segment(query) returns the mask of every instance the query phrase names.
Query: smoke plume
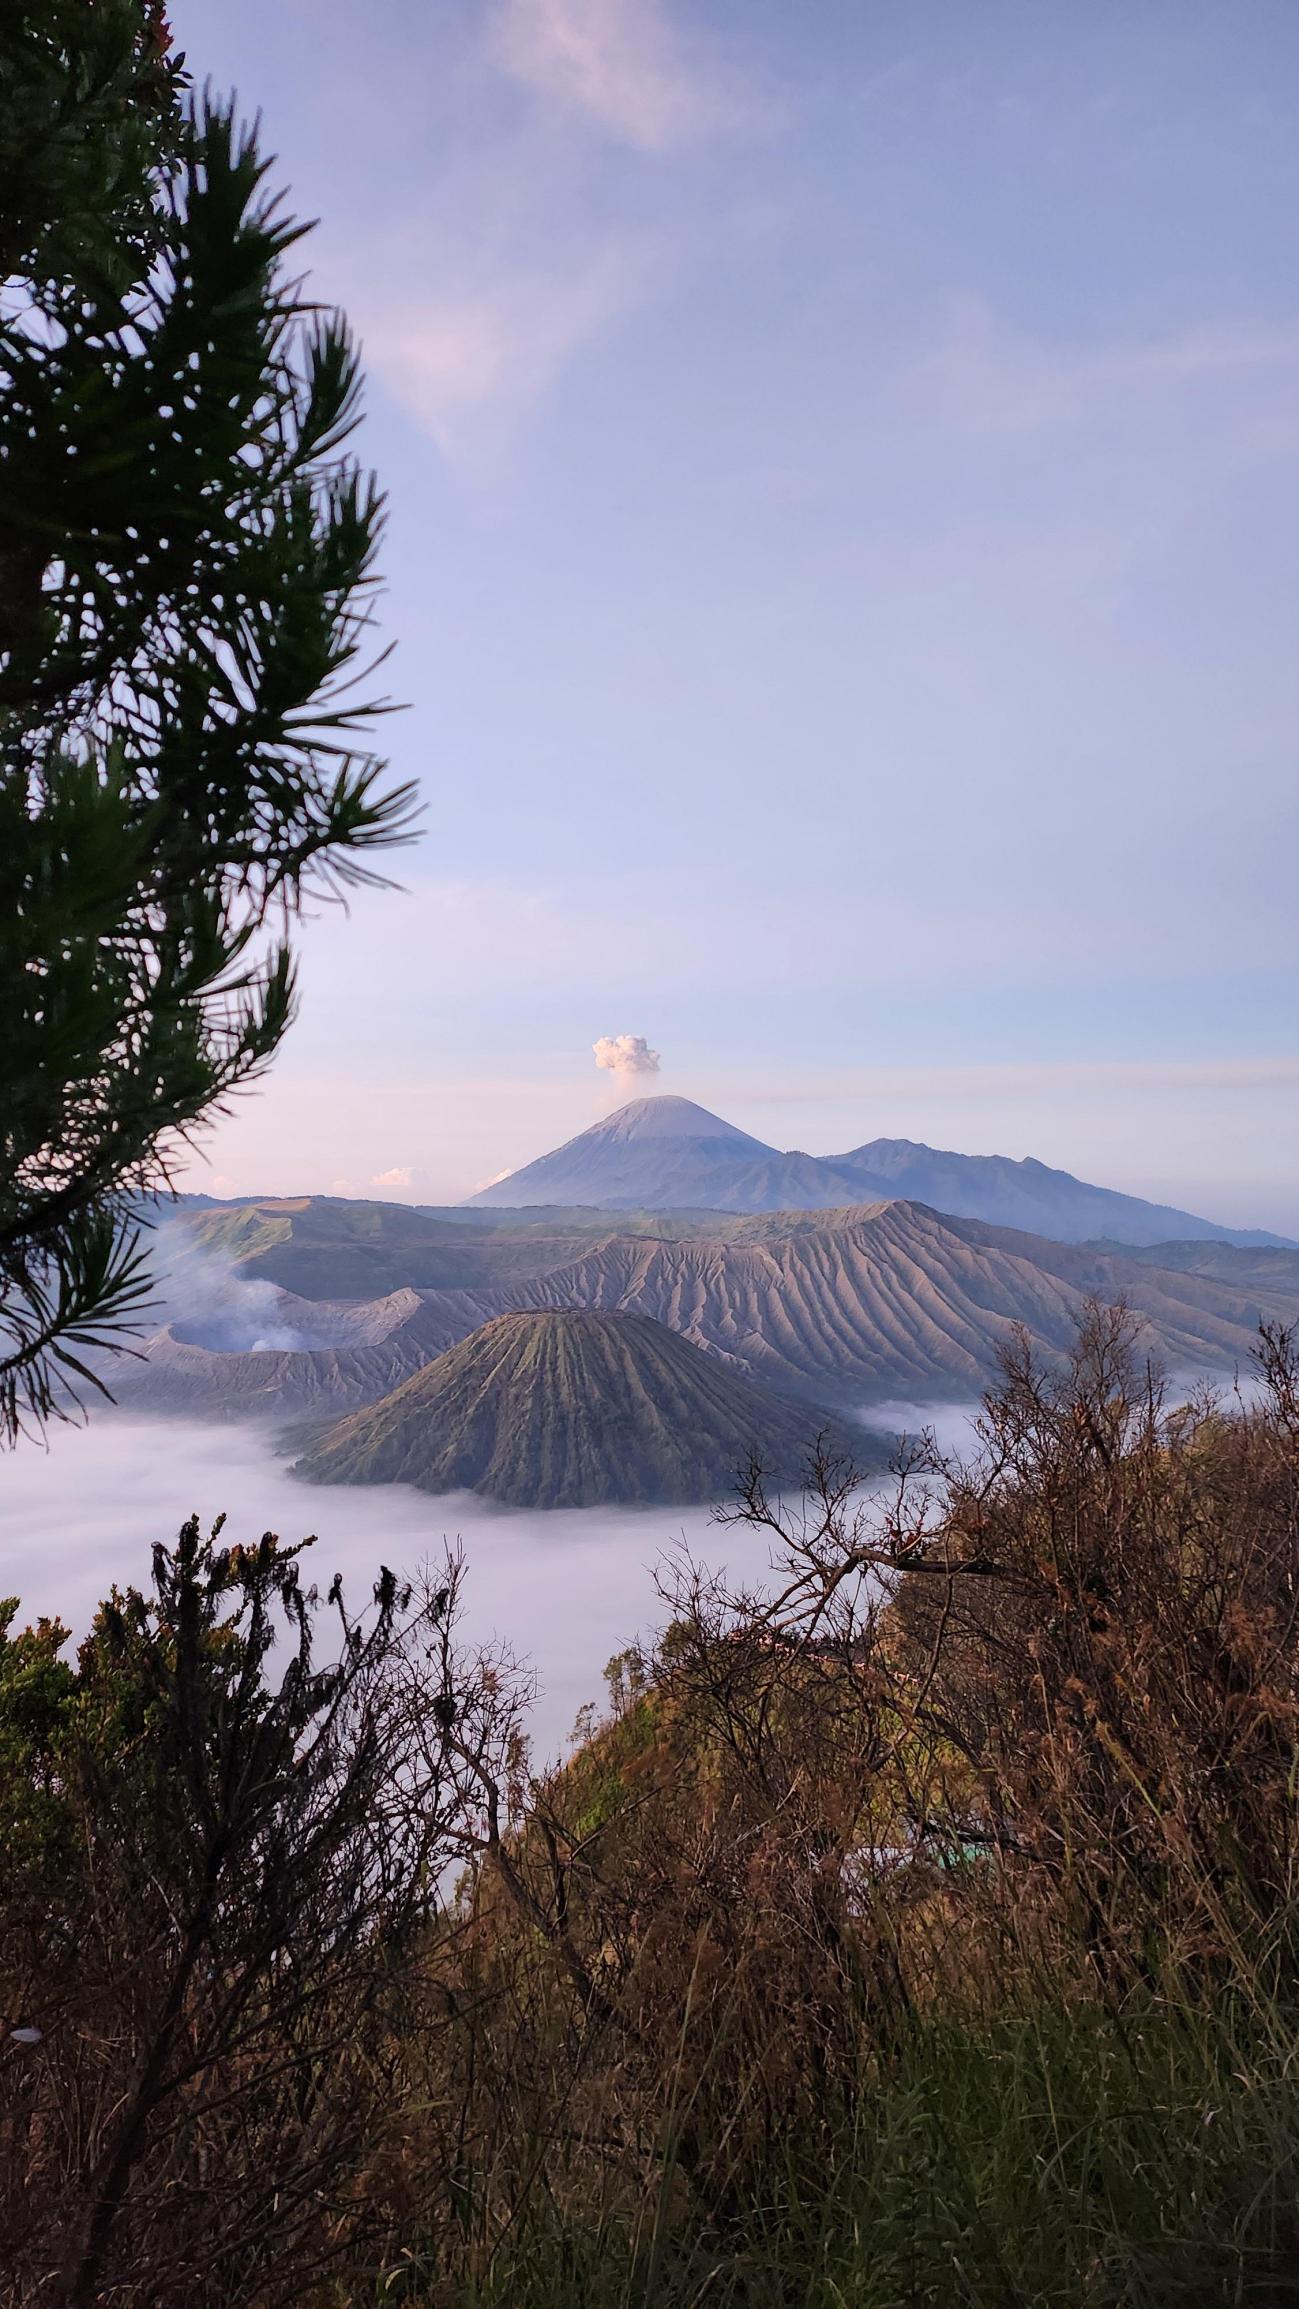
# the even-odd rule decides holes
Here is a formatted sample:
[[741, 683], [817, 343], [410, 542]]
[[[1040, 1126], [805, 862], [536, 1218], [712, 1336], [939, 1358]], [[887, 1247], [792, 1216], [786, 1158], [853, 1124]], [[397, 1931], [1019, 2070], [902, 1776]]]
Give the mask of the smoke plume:
[[219, 1352], [296, 1351], [317, 1344], [284, 1319], [284, 1308], [293, 1298], [268, 1280], [241, 1278], [232, 1261], [196, 1242], [184, 1221], [166, 1220], [154, 1230], [151, 1246], [156, 1288], [149, 1307], [152, 1319], [160, 1315], [175, 1325], [181, 1338]]
[[619, 1078], [659, 1073], [661, 1064], [660, 1054], [650, 1048], [644, 1036], [623, 1034], [598, 1038], [592, 1046], [596, 1067], [612, 1071]]

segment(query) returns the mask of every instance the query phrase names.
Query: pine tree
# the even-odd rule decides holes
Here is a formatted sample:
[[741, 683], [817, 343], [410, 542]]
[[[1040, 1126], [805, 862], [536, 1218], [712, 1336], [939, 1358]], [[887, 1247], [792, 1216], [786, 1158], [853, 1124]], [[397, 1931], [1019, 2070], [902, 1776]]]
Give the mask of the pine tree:
[[355, 694], [368, 675], [370, 601], [382, 499], [346, 446], [357, 416], [358, 361], [344, 323], [310, 305], [288, 262], [302, 232], [270, 189], [257, 137], [222, 103], [192, 100], [158, 0], [9, 0], [0, 22], [0, 1177], [0, 1430], [11, 1439], [102, 1386], [96, 1351], [122, 1342], [150, 1289], [141, 1202], [166, 1190], [186, 1140], [275, 1053], [295, 1007], [291, 928], [305, 896], [375, 878], [369, 853], [403, 836], [412, 791], [390, 786], [369, 741], [382, 700]]

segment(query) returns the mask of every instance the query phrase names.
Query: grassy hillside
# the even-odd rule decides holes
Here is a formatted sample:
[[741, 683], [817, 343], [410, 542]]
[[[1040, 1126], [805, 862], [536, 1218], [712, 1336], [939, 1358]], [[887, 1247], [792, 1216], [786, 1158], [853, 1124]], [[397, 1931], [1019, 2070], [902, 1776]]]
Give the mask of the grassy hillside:
[[[418, 2130], [403, 2135], [401, 2201], [449, 2203], [473, 2171], [472, 2244], [426, 2236], [415, 2300], [478, 2308], [761, 2309], [1280, 2309], [1299, 2283], [1295, 1955], [1299, 1934], [1293, 1794], [1299, 1666], [1294, 1608], [1299, 1368], [1282, 1352], [1263, 1409], [1181, 1418], [1146, 1400], [1128, 1326], [1095, 1319], [1063, 1376], [1019, 1358], [988, 1406], [1000, 1474], [949, 1469], [945, 1513], [921, 1546], [908, 1496], [871, 1529], [840, 1502], [770, 1526], [784, 1599], [776, 1611], [688, 1581], [660, 1650], [610, 1663], [610, 1713], [569, 1760], [534, 1784], [502, 1870], [483, 1869], [463, 1969], [448, 1955], [462, 2017], [412, 2048], [408, 2087], [417, 2106], [455, 2105], [456, 2172]], [[863, 1574], [872, 1551], [914, 1567], [884, 1610]]]

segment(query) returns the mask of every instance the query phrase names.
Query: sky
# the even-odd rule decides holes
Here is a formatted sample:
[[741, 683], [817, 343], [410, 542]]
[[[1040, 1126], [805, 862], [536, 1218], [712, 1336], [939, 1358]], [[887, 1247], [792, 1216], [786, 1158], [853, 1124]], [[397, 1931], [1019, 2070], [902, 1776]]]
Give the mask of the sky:
[[218, 1125], [188, 1183], [222, 1193], [326, 1191], [448, 1202], [582, 1129], [619, 1094], [591, 1057], [597, 1037], [644, 1034], [664, 1060], [648, 1087], [689, 1094], [772, 1143], [830, 1154], [882, 1134], [1043, 1159], [1127, 1190], [1299, 1235], [1299, 1031], [1296, 1020], [1299, 692], [1294, 556], [1299, 523], [1299, 12], [1282, 0], [800, 0], [232, 0], [172, 0], [192, 71], [257, 111], [297, 211], [320, 220], [307, 250], [315, 293], [346, 308], [363, 344], [368, 382], [361, 450], [388, 492], [382, 679], [407, 709], [384, 726], [395, 772], [422, 782], [422, 839], [392, 865], [405, 887], [322, 912], [304, 931], [302, 1014], [265, 1084]]

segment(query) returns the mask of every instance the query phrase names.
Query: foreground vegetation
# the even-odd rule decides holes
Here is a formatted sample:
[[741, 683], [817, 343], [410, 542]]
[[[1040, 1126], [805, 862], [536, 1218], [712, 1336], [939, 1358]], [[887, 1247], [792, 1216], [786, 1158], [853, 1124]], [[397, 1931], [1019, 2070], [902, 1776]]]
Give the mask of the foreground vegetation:
[[1264, 1335], [1258, 1401], [1166, 1408], [1118, 1313], [1093, 1312], [1066, 1371], [1013, 1346], [970, 1467], [915, 1452], [887, 1509], [867, 1516], [847, 1470], [825, 1460], [797, 1517], [751, 1480], [735, 1513], [769, 1531], [776, 1573], [763, 1594], [734, 1593], [680, 1565], [663, 1643], [610, 1664], [610, 1704], [558, 1770], [530, 1776], [521, 1734], [527, 1682], [508, 1660], [469, 1653], [455, 1634], [460, 1568], [415, 1594], [384, 1577], [362, 1622], [304, 1587], [301, 1555], [271, 1539], [244, 1551], [190, 1530], [156, 1561], [153, 1596], [115, 1597], [73, 1665], [55, 1628], [9, 1634], [0, 1650], [3, 1861], [2, 2247], [15, 2301], [481, 2304], [942, 2304], [1281, 2303], [1299, 2292], [1295, 1818], [1299, 1397], [1292, 1341]]

